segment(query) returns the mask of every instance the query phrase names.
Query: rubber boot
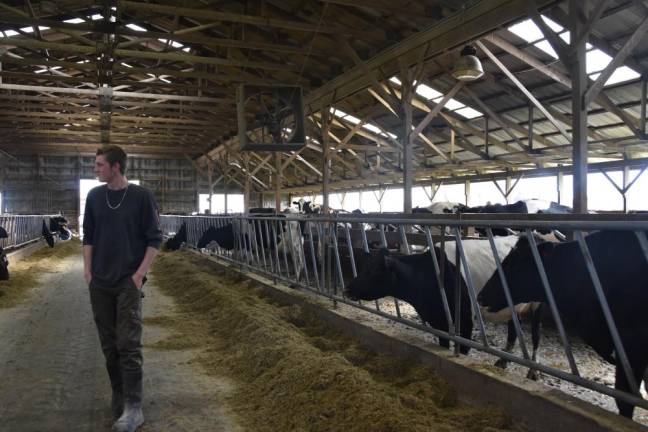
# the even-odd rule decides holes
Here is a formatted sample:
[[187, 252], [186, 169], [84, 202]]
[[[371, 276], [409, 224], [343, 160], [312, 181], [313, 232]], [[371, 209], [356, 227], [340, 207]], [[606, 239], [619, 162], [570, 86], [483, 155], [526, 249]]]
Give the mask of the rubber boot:
[[135, 432], [144, 422], [144, 417], [142, 411], [142, 373], [123, 373], [124, 385], [124, 409], [122, 414], [112, 427], [113, 432]]

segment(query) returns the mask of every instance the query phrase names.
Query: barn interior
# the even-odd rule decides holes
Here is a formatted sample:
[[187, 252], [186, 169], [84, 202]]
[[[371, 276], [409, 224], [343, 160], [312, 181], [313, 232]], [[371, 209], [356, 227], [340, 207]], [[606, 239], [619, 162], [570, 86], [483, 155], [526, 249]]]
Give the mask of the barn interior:
[[[325, 217], [340, 210], [408, 217], [416, 208], [447, 200], [476, 207], [492, 203], [511, 204], [521, 198], [542, 198], [571, 208], [573, 223], [646, 223], [642, 212], [648, 211], [648, 134], [646, 130], [648, 87], [648, 3], [642, 0], [427, 0], [392, 2], [385, 0], [154, 0], [4, 0], [0, 2], [0, 186], [0, 218], [18, 215], [64, 215], [71, 229], [80, 234], [87, 192], [96, 185], [95, 154], [98, 148], [116, 144], [128, 153], [127, 179], [153, 191], [161, 215], [239, 214], [260, 206], [284, 210], [300, 199], [317, 203]], [[224, 419], [218, 430], [300, 430], [297, 422], [229, 424], [227, 412], [209, 412]], [[597, 430], [631, 430], [648, 424], [648, 415], [643, 408], [632, 423], [597, 421]], [[25, 422], [20, 404], [10, 413], [14, 430], [35, 430], [43, 424]], [[41, 421], [70, 426], [58, 411]], [[502, 421], [482, 427], [521, 430]], [[367, 430], [387, 430], [366, 418]], [[190, 423], [158, 423], [160, 430]], [[166, 362], [188, 362], [188, 357], [166, 357]], [[211, 430], [208, 423], [196, 423], [196, 430]], [[311, 430], [336, 430], [319, 423]], [[158, 375], [154, 384], [172, 386]], [[0, 308], [0, 336], [3, 331], [3, 312]], [[201, 329], [179, 329], [185, 335]], [[645, 386], [633, 396], [645, 397]], [[469, 427], [457, 420], [456, 430]], [[239, 404], [232, 411], [252, 409]], [[183, 266], [166, 257], [164, 263]], [[102, 422], [102, 412], [92, 412]]]

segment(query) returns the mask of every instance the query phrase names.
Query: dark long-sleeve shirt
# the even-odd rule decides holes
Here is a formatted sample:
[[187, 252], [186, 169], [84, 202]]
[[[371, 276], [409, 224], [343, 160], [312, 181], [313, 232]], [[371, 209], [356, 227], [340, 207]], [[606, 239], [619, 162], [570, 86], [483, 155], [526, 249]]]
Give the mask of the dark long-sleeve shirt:
[[[123, 189], [115, 191], [108, 189], [106, 185], [93, 188], [87, 195], [83, 227], [83, 245], [92, 245], [92, 265], [91, 269], [93, 281], [100, 285], [111, 286], [136, 272], [144, 257], [147, 247], [159, 248], [162, 240], [162, 233], [159, 227], [158, 209], [153, 194], [146, 188], [133, 184], [129, 184], [126, 191]], [[119, 202], [124, 197], [118, 208], [113, 209], [108, 206], [107, 199], [114, 208]]]

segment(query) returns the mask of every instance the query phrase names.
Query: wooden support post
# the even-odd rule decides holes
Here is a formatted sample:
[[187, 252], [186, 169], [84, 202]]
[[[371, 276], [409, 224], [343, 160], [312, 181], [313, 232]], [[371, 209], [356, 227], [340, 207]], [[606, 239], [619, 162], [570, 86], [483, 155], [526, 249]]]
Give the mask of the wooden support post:
[[281, 156], [281, 152], [275, 152], [275, 170], [276, 168], [275, 177], [275, 210], [280, 213], [281, 210], [281, 195], [282, 179]]
[[321, 130], [321, 140], [323, 148], [323, 178], [322, 187], [323, 203], [322, 210], [324, 214], [328, 214], [330, 209], [329, 200], [329, 193], [331, 164], [330, 147], [330, 138], [329, 134], [330, 128], [330, 106], [324, 106], [322, 110], [321, 121], [322, 121]]
[[510, 176], [507, 176], [505, 180], [505, 188], [506, 192], [505, 197], [506, 204], [509, 204], [509, 197], [512, 190], [512, 180]]
[[558, 171], [556, 179], [557, 181], [557, 202], [562, 205], [562, 193], [563, 189], [564, 181], [563, 177], [564, 175], [562, 171]]
[[207, 200], [208, 204], [208, 214], [211, 214], [212, 210], [212, 203], [213, 181], [213, 171], [214, 167], [213, 162], [209, 162], [207, 166], [207, 170], [208, 190], [208, 196]]
[[490, 157], [489, 148], [489, 143], [489, 116], [486, 115], [484, 118], [484, 151], [487, 156]]
[[244, 198], [244, 213], [248, 213], [250, 206], [250, 197], [251, 177], [249, 168], [249, 154], [244, 154], [245, 174]]
[[466, 180], [465, 183], [465, 205], [468, 206], [469, 206], [471, 191], [471, 184], [470, 180]]
[[412, 108], [413, 81], [412, 72], [407, 68], [401, 68], [402, 89], [401, 100], [402, 120], [403, 172], [403, 189], [404, 195], [403, 210], [406, 215], [412, 213], [412, 192], [413, 176], [412, 163], [413, 165], [412, 146], [413, 137], [412, 134]]
[[648, 81], [648, 77], [645, 73], [642, 77], [641, 103], [640, 110], [640, 133], [644, 138], [646, 134], [646, 107], [647, 99]]
[[[587, 131], [587, 107], [584, 96], [586, 92], [588, 80], [586, 73], [585, 52], [586, 54], [585, 39], [578, 41], [574, 40], [571, 47], [573, 55], [568, 59], [571, 63], [568, 68], [572, 79], [572, 135], [573, 147], [572, 151], [573, 167], [573, 213], [587, 213], [588, 208], [587, 201], [587, 176], [588, 172]], [[569, 0], [569, 14], [571, 21], [571, 35], [580, 35], [583, 28], [582, 14], [583, 3], [577, 0]]]
[[623, 170], [622, 190], [621, 195], [622, 193], [623, 205], [623, 212], [626, 213], [628, 212], [627, 205], [627, 194], [630, 184], [630, 168], [626, 166]]
[[533, 150], [534, 130], [534, 105], [531, 103], [529, 103], [528, 112], [528, 146], [530, 151]]

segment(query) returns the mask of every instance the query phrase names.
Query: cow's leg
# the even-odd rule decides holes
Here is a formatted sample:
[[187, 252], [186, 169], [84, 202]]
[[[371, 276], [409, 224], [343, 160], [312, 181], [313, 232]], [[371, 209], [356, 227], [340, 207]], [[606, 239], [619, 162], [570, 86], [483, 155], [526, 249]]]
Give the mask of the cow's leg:
[[[636, 382], [639, 385], [644, 375], [648, 361], [648, 349], [645, 344], [646, 337], [648, 336], [645, 332], [632, 332], [621, 339]], [[631, 393], [629, 384], [622, 366], [617, 361], [616, 372], [615, 388], [624, 392]], [[617, 399], [616, 402], [620, 415], [632, 419], [635, 405]]]
[[[509, 320], [507, 324], [507, 340], [506, 345], [504, 349], [505, 352], [510, 353], [514, 346], [517, 339], [517, 334], [514, 327], [513, 320]], [[503, 358], [496, 361], [495, 366], [504, 369], [508, 366], [509, 361]]]
[[[459, 334], [466, 339], [471, 340], [472, 336], [473, 326], [472, 309], [469, 301], [463, 301], [461, 304], [461, 314]], [[470, 350], [470, 347], [465, 345], [460, 345], [459, 350], [461, 354], [468, 354]], [[467, 294], [466, 296], [463, 298], [467, 298]]]
[[[537, 353], [539, 345], [540, 337], [542, 308], [542, 304], [539, 304], [535, 310], [532, 310], [532, 320], [531, 324], [532, 342], [533, 347], [532, 356], [532, 361], [536, 363], [537, 357]], [[537, 380], [539, 376], [539, 373], [536, 369], [530, 368], [527, 374], [527, 378], [534, 380]]]

